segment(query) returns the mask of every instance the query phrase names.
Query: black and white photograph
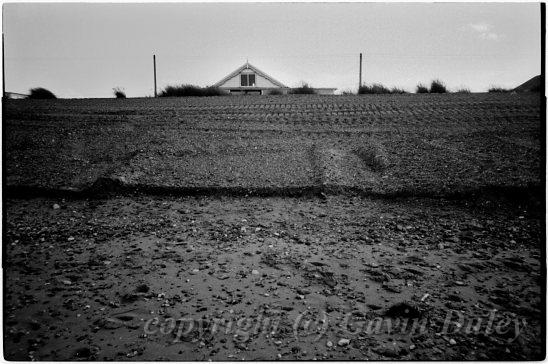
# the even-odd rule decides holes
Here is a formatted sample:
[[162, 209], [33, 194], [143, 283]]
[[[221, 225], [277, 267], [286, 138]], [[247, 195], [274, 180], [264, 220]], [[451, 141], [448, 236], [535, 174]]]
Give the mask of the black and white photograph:
[[546, 175], [545, 2], [26, 2], [2, 2], [2, 358], [6, 361], [223, 361], [539, 361], [546, 357]]

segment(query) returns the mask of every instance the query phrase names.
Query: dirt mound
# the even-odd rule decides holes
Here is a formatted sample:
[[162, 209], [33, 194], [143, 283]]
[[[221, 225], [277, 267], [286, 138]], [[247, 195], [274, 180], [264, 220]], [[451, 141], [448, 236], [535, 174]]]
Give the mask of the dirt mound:
[[537, 75], [515, 88], [513, 91], [518, 92], [540, 92], [542, 87], [542, 85], [544, 82], [541, 75]]

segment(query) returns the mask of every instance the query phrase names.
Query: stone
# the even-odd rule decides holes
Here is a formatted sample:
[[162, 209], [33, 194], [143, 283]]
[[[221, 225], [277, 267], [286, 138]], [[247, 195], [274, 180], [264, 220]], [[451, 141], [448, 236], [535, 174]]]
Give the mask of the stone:
[[350, 340], [345, 338], [341, 338], [338, 342], [338, 345], [341, 346], [345, 346], [349, 345], [350, 341]]

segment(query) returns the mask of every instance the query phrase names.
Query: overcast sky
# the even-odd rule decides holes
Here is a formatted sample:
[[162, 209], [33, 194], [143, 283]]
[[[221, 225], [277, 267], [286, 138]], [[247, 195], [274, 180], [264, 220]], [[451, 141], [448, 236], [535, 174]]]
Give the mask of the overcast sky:
[[341, 90], [358, 88], [359, 52], [364, 52], [364, 79], [366, 83], [380, 82], [388, 86], [398, 86], [413, 91], [417, 83], [440, 78], [452, 89], [465, 86], [474, 91], [484, 91], [491, 85], [513, 87], [540, 73], [540, 5], [533, 3], [486, 3], [480, 4], [450, 3], [424, 4], [386, 3], [292, 3], [256, 4], [236, 3], [210, 4], [201, 3], [127, 4], [10, 3], [3, 6], [3, 29], [5, 37], [6, 91], [26, 93], [30, 87], [45, 86], [60, 97], [112, 97], [112, 87], [122, 86], [129, 97], [153, 95], [152, 53], [157, 55], [158, 88], [171, 84], [189, 83], [203, 86], [215, 83], [248, 60], [252, 64], [288, 86], [296, 86], [303, 80], [316, 87], [335, 87]]

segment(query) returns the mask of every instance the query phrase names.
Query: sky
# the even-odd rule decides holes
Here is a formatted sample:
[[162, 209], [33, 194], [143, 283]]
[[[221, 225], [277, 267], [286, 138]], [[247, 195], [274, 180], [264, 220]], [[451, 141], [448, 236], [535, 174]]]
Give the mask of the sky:
[[5, 3], [3, 7], [3, 29], [5, 40], [6, 91], [24, 93], [33, 87], [45, 87], [62, 98], [113, 97], [113, 87], [123, 87], [128, 97], [150, 96], [154, 94], [152, 55], [156, 54], [158, 89], [176, 84], [212, 85], [247, 61], [291, 88], [305, 82], [314, 87], [336, 87], [338, 92], [357, 89], [359, 81], [359, 52], [363, 53], [363, 83], [370, 84], [376, 82], [413, 91], [418, 83], [428, 83], [435, 78], [442, 79], [451, 90], [463, 87], [482, 93], [491, 86], [514, 87], [540, 73], [540, 5], [536, 3], [139, 3]]

